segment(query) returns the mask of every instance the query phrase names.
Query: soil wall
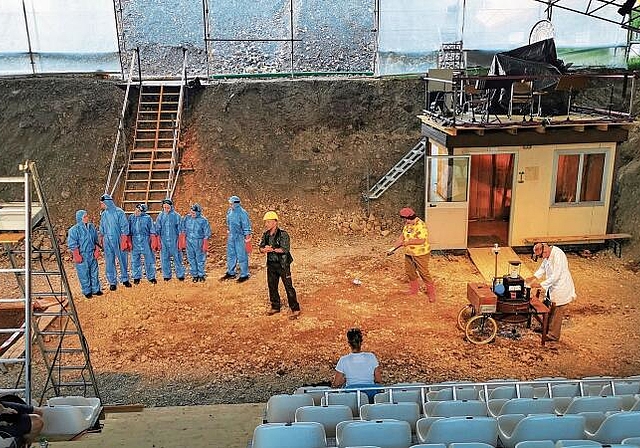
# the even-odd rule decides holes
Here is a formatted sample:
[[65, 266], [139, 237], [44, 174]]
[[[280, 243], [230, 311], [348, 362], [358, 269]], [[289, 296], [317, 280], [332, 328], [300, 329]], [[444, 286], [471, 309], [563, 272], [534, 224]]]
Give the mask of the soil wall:
[[[337, 215], [356, 214], [392, 218], [399, 207], [407, 205], [423, 210], [424, 166], [419, 162], [379, 200], [366, 203], [361, 196], [420, 139], [417, 116], [423, 106], [422, 83], [415, 79], [374, 80], [312, 79], [245, 82], [225, 82], [191, 89], [184, 121], [184, 169], [176, 196], [178, 209], [186, 209], [187, 203], [202, 202], [210, 217], [226, 210], [226, 198], [233, 193], [241, 196], [245, 205], [258, 220], [264, 210], [275, 209], [285, 215], [301, 237], [314, 237], [316, 229], [327, 229], [329, 220], [335, 224]], [[0, 175], [17, 175], [17, 164], [28, 158], [36, 160], [56, 223], [65, 227], [74, 224], [74, 210], [82, 207], [97, 214], [99, 195], [103, 193], [125, 89], [110, 81], [91, 78], [23, 78], [19, 79], [0, 79]], [[613, 231], [635, 234], [639, 221], [640, 165], [637, 131], [633, 131], [629, 142], [621, 145], [612, 222]], [[635, 238], [625, 249], [625, 254], [640, 259], [640, 238]], [[12, 199], [6, 189], [0, 189], [0, 200]], [[214, 225], [214, 233], [223, 231]]]

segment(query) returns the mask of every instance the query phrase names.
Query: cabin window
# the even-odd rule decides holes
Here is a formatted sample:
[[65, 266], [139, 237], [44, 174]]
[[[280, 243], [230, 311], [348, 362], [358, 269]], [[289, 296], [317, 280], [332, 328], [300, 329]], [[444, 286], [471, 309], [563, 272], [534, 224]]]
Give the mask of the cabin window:
[[575, 154], [557, 154], [557, 168], [554, 203], [559, 204], [568, 203], [599, 202], [603, 201], [603, 187], [606, 153], [579, 153]]

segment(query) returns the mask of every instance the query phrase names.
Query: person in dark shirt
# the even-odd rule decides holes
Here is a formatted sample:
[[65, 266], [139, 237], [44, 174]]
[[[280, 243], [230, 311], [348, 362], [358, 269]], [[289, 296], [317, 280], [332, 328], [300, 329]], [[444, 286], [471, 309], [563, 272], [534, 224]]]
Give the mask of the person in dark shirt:
[[44, 423], [42, 409], [19, 402], [14, 400], [8, 396], [0, 397], [0, 431], [1, 437], [13, 437], [17, 440], [19, 447], [26, 443], [26, 446], [34, 442], [44, 427]]
[[259, 252], [267, 254], [267, 281], [271, 306], [270, 310], [266, 314], [270, 316], [279, 313], [281, 308], [280, 296], [278, 291], [279, 281], [281, 278], [286, 292], [289, 306], [291, 313], [289, 318], [293, 320], [298, 318], [300, 314], [300, 306], [297, 300], [296, 291], [293, 287], [290, 268], [293, 258], [290, 253], [290, 239], [288, 233], [278, 227], [278, 215], [273, 211], [268, 211], [263, 218], [266, 230], [263, 234], [259, 246]]

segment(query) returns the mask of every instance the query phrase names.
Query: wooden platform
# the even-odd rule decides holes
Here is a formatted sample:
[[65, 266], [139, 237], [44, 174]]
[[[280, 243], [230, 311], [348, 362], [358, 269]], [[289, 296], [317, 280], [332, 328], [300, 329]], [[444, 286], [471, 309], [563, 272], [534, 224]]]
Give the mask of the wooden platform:
[[[471, 260], [478, 269], [487, 283], [492, 283], [495, 270], [495, 257], [492, 247], [482, 247], [480, 248], [468, 248], [468, 250]], [[498, 277], [508, 274], [509, 266], [509, 261], [515, 260], [523, 262], [511, 247], [500, 247], [497, 264], [497, 273]], [[520, 276], [526, 278], [532, 276], [531, 271], [522, 264], [520, 266]]]

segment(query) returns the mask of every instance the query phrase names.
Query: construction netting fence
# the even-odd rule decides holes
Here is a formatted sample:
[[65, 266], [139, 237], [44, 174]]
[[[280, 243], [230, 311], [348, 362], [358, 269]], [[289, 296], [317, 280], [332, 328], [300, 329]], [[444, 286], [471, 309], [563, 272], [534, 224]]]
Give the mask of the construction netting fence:
[[[381, 75], [421, 73], [438, 65], [438, 55], [444, 43], [460, 42], [467, 66], [488, 66], [495, 53], [526, 45], [533, 39], [554, 37], [560, 58], [577, 66], [625, 67], [628, 38], [627, 31], [615, 24], [554, 7], [548, 27], [538, 25], [549, 17], [545, 4], [531, 0], [275, 0], [1, 0], [0, 5], [0, 75], [69, 72], [97, 72], [126, 73], [130, 51], [139, 48], [142, 74], [146, 76], [177, 76], [181, 70], [183, 49], [189, 53], [189, 76], [210, 76], [330, 73], [375, 73]], [[600, 13], [619, 20], [616, 4], [603, 6]], [[589, 0], [562, 0], [578, 9]]]

